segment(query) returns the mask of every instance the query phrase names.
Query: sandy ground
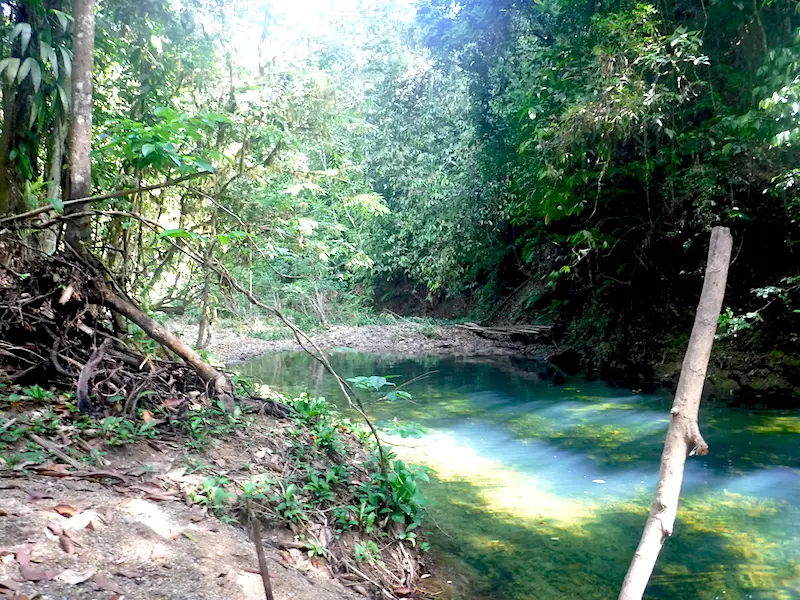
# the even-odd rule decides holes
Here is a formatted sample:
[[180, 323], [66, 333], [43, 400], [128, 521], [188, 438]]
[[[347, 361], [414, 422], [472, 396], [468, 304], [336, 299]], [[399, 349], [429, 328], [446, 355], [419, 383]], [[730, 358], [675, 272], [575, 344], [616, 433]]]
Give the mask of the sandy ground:
[[[332, 326], [330, 330], [313, 336], [313, 340], [323, 349], [346, 347], [359, 351], [386, 354], [415, 355], [490, 356], [519, 354], [528, 350], [524, 344], [486, 339], [464, 329], [453, 326], [422, 326], [413, 322], [389, 325], [353, 326]], [[267, 341], [230, 330], [214, 329], [208, 349], [222, 362], [229, 363], [251, 359], [269, 352], [297, 350], [301, 349], [294, 339]], [[187, 340], [195, 340], [197, 335], [197, 326], [188, 323], [174, 322], [168, 325], [175, 333]]]
[[[202, 505], [191, 502], [191, 491], [198, 489], [209, 474], [233, 478], [249, 472], [248, 464], [264, 466], [258, 450], [272, 443], [267, 437], [275, 421], [261, 416], [259, 423], [201, 454], [187, 453], [181, 444], [156, 440], [110, 451], [105, 457], [108, 464], [71, 472], [63, 465], [36, 466], [25, 470], [0, 466], [0, 597], [52, 600], [74, 599], [123, 600], [260, 600], [265, 597], [253, 542], [243, 527], [218, 520]], [[365, 599], [333, 579], [324, 562], [314, 562], [292, 544], [293, 534], [286, 529], [263, 528], [262, 538], [276, 600], [344, 600]], [[201, 472], [194, 472], [186, 465], [204, 465]], [[100, 479], [98, 471], [114, 476]]]
[[[19, 596], [43, 599], [82, 599], [193, 600], [264, 599], [264, 594], [253, 544], [242, 529], [205, 517], [181, 502], [149, 500], [119, 493], [112, 488], [88, 481], [58, 480], [48, 477], [27, 477], [19, 480], [1, 480], [0, 521], [0, 590], [12, 590]], [[276, 598], [303, 600], [342, 600], [358, 598], [334, 582], [307, 575], [285, 564], [276, 548], [267, 547], [266, 552]], [[93, 510], [98, 516], [89, 528], [73, 527], [71, 522]], [[60, 505], [70, 505], [82, 512], [74, 517], [61, 516], [53, 508]], [[30, 563], [24, 568], [13, 553], [21, 550], [30, 554]], [[53, 577], [50, 581], [24, 581], [38, 574]], [[70, 542], [64, 543], [54, 532], [67, 531]]]

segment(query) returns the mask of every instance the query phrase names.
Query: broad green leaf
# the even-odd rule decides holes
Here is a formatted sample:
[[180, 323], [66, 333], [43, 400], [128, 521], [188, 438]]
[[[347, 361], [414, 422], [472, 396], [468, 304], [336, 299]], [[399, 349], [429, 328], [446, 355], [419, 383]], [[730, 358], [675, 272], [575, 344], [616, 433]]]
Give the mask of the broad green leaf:
[[197, 239], [200, 237], [198, 234], [188, 231], [184, 229], [168, 229], [164, 230], [160, 233], [160, 237], [165, 238], [178, 238]]
[[17, 77], [18, 83], [21, 83], [30, 73], [35, 92], [38, 93], [41, 83], [42, 76], [41, 69], [37, 61], [33, 57], [29, 57], [23, 61], [20, 67]]
[[18, 23], [12, 32], [11, 38], [12, 42], [18, 35], [20, 36], [21, 54], [24, 55], [28, 47], [31, 37], [31, 33], [32, 33], [30, 24], [26, 23]]
[[210, 173], [214, 173], [215, 171], [214, 167], [209, 162], [198, 159], [194, 159], [194, 165], [198, 167], [201, 171]]
[[72, 77], [72, 57], [70, 51], [63, 47], [59, 48], [62, 57], [63, 69], [66, 77]]
[[58, 94], [61, 101], [62, 106], [65, 112], [69, 112], [70, 108], [70, 104], [69, 95], [60, 83], [57, 86]]
[[13, 83], [16, 77], [20, 67], [20, 59], [16, 58], [6, 58], [0, 62], [0, 74], [5, 71], [9, 83]]
[[156, 147], [153, 143], [147, 143], [142, 146], [141, 153], [143, 157], [147, 157], [148, 156], [153, 152], [155, 151]]
[[44, 41], [40, 41], [40, 56], [42, 64], [46, 65], [49, 61], [50, 51], [51, 53], [52, 48], [48, 42]]
[[58, 21], [63, 31], [67, 32], [69, 21], [73, 20], [72, 16], [65, 13], [59, 10], [51, 9]]
[[62, 214], [64, 210], [64, 203], [60, 199], [54, 198], [48, 198], [48, 201], [59, 214]]
[[50, 47], [48, 53], [48, 62], [50, 63], [55, 79], [59, 79], [59, 68], [57, 55], [54, 48]]

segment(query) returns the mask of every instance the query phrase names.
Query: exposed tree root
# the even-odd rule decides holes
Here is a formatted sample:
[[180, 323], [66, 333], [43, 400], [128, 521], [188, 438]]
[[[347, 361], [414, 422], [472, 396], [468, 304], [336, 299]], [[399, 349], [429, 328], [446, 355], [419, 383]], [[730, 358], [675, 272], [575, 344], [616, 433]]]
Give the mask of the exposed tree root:
[[[117, 294], [88, 265], [63, 257], [42, 256], [25, 260], [19, 251], [0, 256], [0, 261], [5, 267], [0, 273], [0, 382], [44, 386], [56, 383], [62, 389], [75, 389], [80, 409], [135, 416], [136, 409], [169, 399], [177, 406], [189, 403], [176, 400], [219, 399], [231, 410], [234, 403], [234, 387], [228, 375], [212, 366], [187, 345], [145, 314], [130, 301]], [[134, 323], [148, 336], [186, 362], [176, 362], [158, 354], [155, 350], [145, 351], [136, 348], [136, 337], [115, 334], [109, 309]], [[260, 405], [262, 410], [278, 417], [286, 416], [291, 410], [273, 403]], [[7, 242], [2, 249], [13, 248]]]

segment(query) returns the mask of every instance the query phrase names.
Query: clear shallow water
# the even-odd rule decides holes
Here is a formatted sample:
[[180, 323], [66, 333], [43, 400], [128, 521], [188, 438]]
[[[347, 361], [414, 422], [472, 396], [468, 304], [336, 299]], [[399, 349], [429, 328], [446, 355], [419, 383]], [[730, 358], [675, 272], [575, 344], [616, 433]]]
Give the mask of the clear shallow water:
[[[535, 364], [505, 359], [401, 358], [342, 351], [332, 354], [332, 362], [341, 376], [400, 375], [394, 382], [404, 382], [432, 370], [438, 371], [405, 388], [414, 395], [413, 401], [380, 402], [364, 397], [371, 415], [388, 435], [397, 433], [399, 425], [414, 423], [425, 433], [419, 438], [399, 439], [395, 451], [404, 459], [431, 469], [432, 480], [424, 489], [430, 514], [449, 537], [432, 527], [433, 544], [470, 575], [468, 599], [583, 600], [615, 598], [638, 540], [652, 499], [671, 398], [665, 394], [641, 395], [576, 378], [561, 386], [537, 378]], [[701, 410], [701, 427], [712, 454], [688, 461], [675, 536], [667, 541], [645, 597], [675, 600], [800, 599], [800, 411], [756, 411], [706, 403]], [[336, 383], [305, 353], [272, 354], [239, 366], [239, 371], [293, 395], [306, 391], [338, 401]]]

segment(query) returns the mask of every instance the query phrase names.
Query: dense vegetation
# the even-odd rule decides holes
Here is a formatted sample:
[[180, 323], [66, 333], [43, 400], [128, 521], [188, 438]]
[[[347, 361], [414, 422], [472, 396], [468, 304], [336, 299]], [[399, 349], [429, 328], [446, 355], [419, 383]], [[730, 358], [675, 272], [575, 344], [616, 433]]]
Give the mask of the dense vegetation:
[[[356, 10], [317, 15], [303, 26], [282, 3], [102, 0], [98, 5], [94, 79], [93, 194], [90, 250], [121, 288], [152, 315], [188, 314], [202, 323], [195, 347], [207, 344], [207, 323], [217, 318], [247, 319], [253, 329], [272, 314], [247, 302], [230, 281], [306, 326], [356, 320], [389, 302], [392, 308], [482, 318], [553, 322], [558, 339], [580, 351], [584, 367], [610, 377], [651, 380], [655, 364], [667, 375], [684, 345], [699, 288], [709, 229], [717, 223], [732, 227], [736, 244], [716, 365], [724, 371], [748, 370], [722, 377], [721, 388], [760, 387], [784, 391], [797, 385], [798, 262], [794, 254], [800, 204], [796, 198], [799, 24], [794, 0], [617, 2], [484, 0], [367, 3]], [[69, 0], [2, 1], [3, 131], [0, 140], [0, 213], [13, 214], [50, 204], [44, 223], [16, 221], [4, 232], [50, 255], [64, 244], [56, 222], [69, 193], [65, 142], [70, 119], [73, 25]], [[150, 191], [141, 188], [176, 180], [176, 184]], [[109, 199], [110, 192], [142, 189]]]

